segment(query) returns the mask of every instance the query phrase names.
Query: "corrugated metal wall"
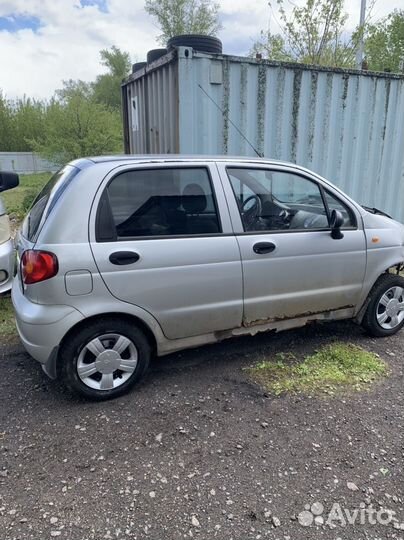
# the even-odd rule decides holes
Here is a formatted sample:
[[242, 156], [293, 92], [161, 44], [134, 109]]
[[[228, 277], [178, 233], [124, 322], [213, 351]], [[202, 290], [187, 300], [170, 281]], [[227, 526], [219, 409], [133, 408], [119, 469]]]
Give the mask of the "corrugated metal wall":
[[42, 172], [55, 172], [60, 167], [43, 159], [35, 153], [29, 152], [0, 152], [0, 170], [7, 171], [13, 171], [22, 174], [28, 174]]
[[130, 83], [123, 86], [123, 92], [126, 152], [145, 154], [178, 153], [178, 67], [175, 53], [171, 53], [153, 63], [153, 68], [146, 67], [130, 77]]
[[[174, 59], [135, 81], [137, 89], [148, 83], [145, 93], [139, 102], [145, 116], [149, 114], [152, 121], [144, 131], [143, 122], [129, 147], [131, 152], [161, 153], [255, 155], [254, 148], [266, 157], [295, 162], [315, 171], [333, 182], [359, 202], [381, 208], [404, 222], [404, 77], [388, 74], [360, 74], [354, 71], [334, 70], [254, 60], [238, 57], [207, 55], [182, 47], [177, 50], [178, 60]], [[133, 91], [133, 82], [128, 85], [128, 91]], [[178, 102], [173, 96], [178, 93]]]

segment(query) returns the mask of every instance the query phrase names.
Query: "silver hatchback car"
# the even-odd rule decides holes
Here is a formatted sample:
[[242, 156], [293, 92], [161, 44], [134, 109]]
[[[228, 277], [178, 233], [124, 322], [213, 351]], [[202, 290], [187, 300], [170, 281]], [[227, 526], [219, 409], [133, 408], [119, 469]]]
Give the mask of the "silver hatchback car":
[[17, 240], [18, 270], [12, 293], [19, 334], [26, 349], [52, 378], [59, 377], [73, 390], [93, 399], [105, 399], [121, 395], [141, 379], [153, 354], [162, 355], [240, 335], [298, 327], [315, 320], [356, 319], [374, 336], [391, 336], [404, 325], [404, 278], [399, 275], [404, 263], [404, 226], [378, 211], [363, 208], [323, 178], [297, 165], [261, 159], [212, 157], [121, 156], [75, 160], [59, 171], [39, 194], [24, 221]]

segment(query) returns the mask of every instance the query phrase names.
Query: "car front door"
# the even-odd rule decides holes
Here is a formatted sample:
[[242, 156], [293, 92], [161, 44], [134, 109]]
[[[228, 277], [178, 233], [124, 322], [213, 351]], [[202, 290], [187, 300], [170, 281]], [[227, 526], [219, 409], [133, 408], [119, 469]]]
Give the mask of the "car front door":
[[[244, 287], [244, 304], [243, 325], [250, 325], [297, 317], [333, 310], [354, 308], [359, 300], [366, 266], [366, 241], [359, 213], [338, 193], [329, 186], [324, 186], [311, 177], [296, 170], [281, 166], [277, 167], [242, 165], [236, 164], [218, 165], [228, 200], [242, 259]], [[343, 239], [332, 239], [329, 225], [330, 213], [334, 208], [340, 211], [344, 216]]]
[[109, 291], [118, 299], [138, 306], [151, 313], [158, 322], [167, 338], [172, 339], [188, 337], [233, 328], [242, 324], [242, 273], [239, 247], [232, 230], [227, 204], [216, 166], [203, 163], [179, 163], [167, 165], [121, 167], [106, 178], [95, 202], [90, 224], [92, 250], [101, 275]]

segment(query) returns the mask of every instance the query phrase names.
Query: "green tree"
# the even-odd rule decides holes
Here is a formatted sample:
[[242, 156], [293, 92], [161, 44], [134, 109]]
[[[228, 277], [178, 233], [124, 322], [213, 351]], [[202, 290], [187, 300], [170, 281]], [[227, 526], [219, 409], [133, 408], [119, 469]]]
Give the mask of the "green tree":
[[156, 21], [160, 28], [162, 33], [158, 40], [164, 45], [169, 38], [178, 35], [192, 33], [210, 35], [216, 35], [221, 27], [218, 16], [219, 5], [211, 0], [146, 0], [145, 9]]
[[61, 164], [79, 157], [111, 153], [117, 153], [122, 151], [122, 130], [120, 113], [94, 101], [86, 85], [82, 86], [81, 82], [68, 81], [62, 89], [58, 91], [47, 107], [44, 129], [44, 135], [42, 139], [36, 138], [31, 141], [34, 150], [53, 161]]
[[122, 51], [118, 48], [114, 46], [109, 49], [100, 50], [101, 62], [108, 70], [107, 73], [98, 76], [93, 84], [94, 100], [99, 103], [116, 110], [121, 110], [121, 81], [129, 75], [131, 68], [131, 61], [129, 53]]
[[311, 64], [344, 67], [350, 67], [354, 65], [356, 42], [359, 36], [359, 32], [355, 32], [350, 39], [346, 38], [345, 26], [348, 16], [344, 9], [344, 0], [306, 0], [305, 4], [301, 6], [294, 5], [290, 15], [285, 11], [284, 0], [277, 0], [279, 11], [282, 34], [274, 35], [269, 32], [261, 32], [261, 38], [254, 44], [253, 51], [263, 52], [268, 58], [279, 60], [291, 60]]
[[11, 151], [15, 152], [22, 151], [32, 151], [31, 139], [35, 138], [40, 139], [43, 135], [43, 129], [45, 109], [43, 103], [39, 101], [24, 97], [13, 101], [7, 99], [0, 93], [0, 151]]
[[259, 54], [266, 58], [276, 61], [295, 61], [291, 54], [287, 51], [285, 41], [280, 34], [272, 34], [269, 32], [261, 31], [260, 37], [254, 44], [250, 52], [250, 56], [255, 56]]
[[404, 10], [395, 10], [381, 21], [368, 27], [367, 36], [365, 43], [365, 54], [369, 65], [369, 69], [377, 71], [384, 71], [386, 70], [394, 72], [404, 71]]
[[71, 79], [63, 81], [63, 88], [55, 90], [55, 95], [56, 99], [62, 103], [67, 104], [71, 99], [76, 98], [80, 98], [84, 100], [93, 100], [93, 88], [92, 84], [81, 80], [74, 80]]
[[10, 103], [3, 94], [1, 90], [0, 92], [0, 151], [11, 151], [15, 140], [13, 126], [13, 121], [11, 105]]
[[46, 107], [44, 102], [25, 97], [14, 102], [13, 129], [14, 142], [13, 147], [13, 151], [33, 151], [31, 139], [43, 140], [45, 123]]

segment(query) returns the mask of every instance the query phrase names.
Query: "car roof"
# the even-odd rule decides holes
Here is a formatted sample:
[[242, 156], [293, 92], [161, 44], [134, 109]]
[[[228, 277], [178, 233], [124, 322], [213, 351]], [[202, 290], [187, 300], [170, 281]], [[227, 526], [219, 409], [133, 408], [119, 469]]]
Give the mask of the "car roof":
[[176, 161], [180, 160], [189, 161], [195, 160], [199, 161], [203, 160], [212, 161], [223, 160], [225, 161], [232, 160], [261, 161], [265, 158], [259, 157], [238, 156], [216, 155], [199, 155], [191, 154], [193, 155], [175, 154], [125, 154], [123, 155], [102, 156], [90, 157], [88, 159], [96, 163], [100, 162], [129, 160], [140, 161], [138, 160], [146, 161], [150, 160], [151, 161], [157, 160], [164, 161]]
[[122, 155], [114, 155], [92, 156], [75, 160], [69, 163], [79, 168], [86, 168], [92, 164], [103, 163], [132, 163], [173, 162], [183, 162], [204, 161], [208, 162], [215, 161], [230, 162], [234, 161], [250, 163], [268, 163], [289, 165], [293, 165], [287, 162], [261, 157], [212, 155], [194, 155], [172, 154], [126, 154]]

